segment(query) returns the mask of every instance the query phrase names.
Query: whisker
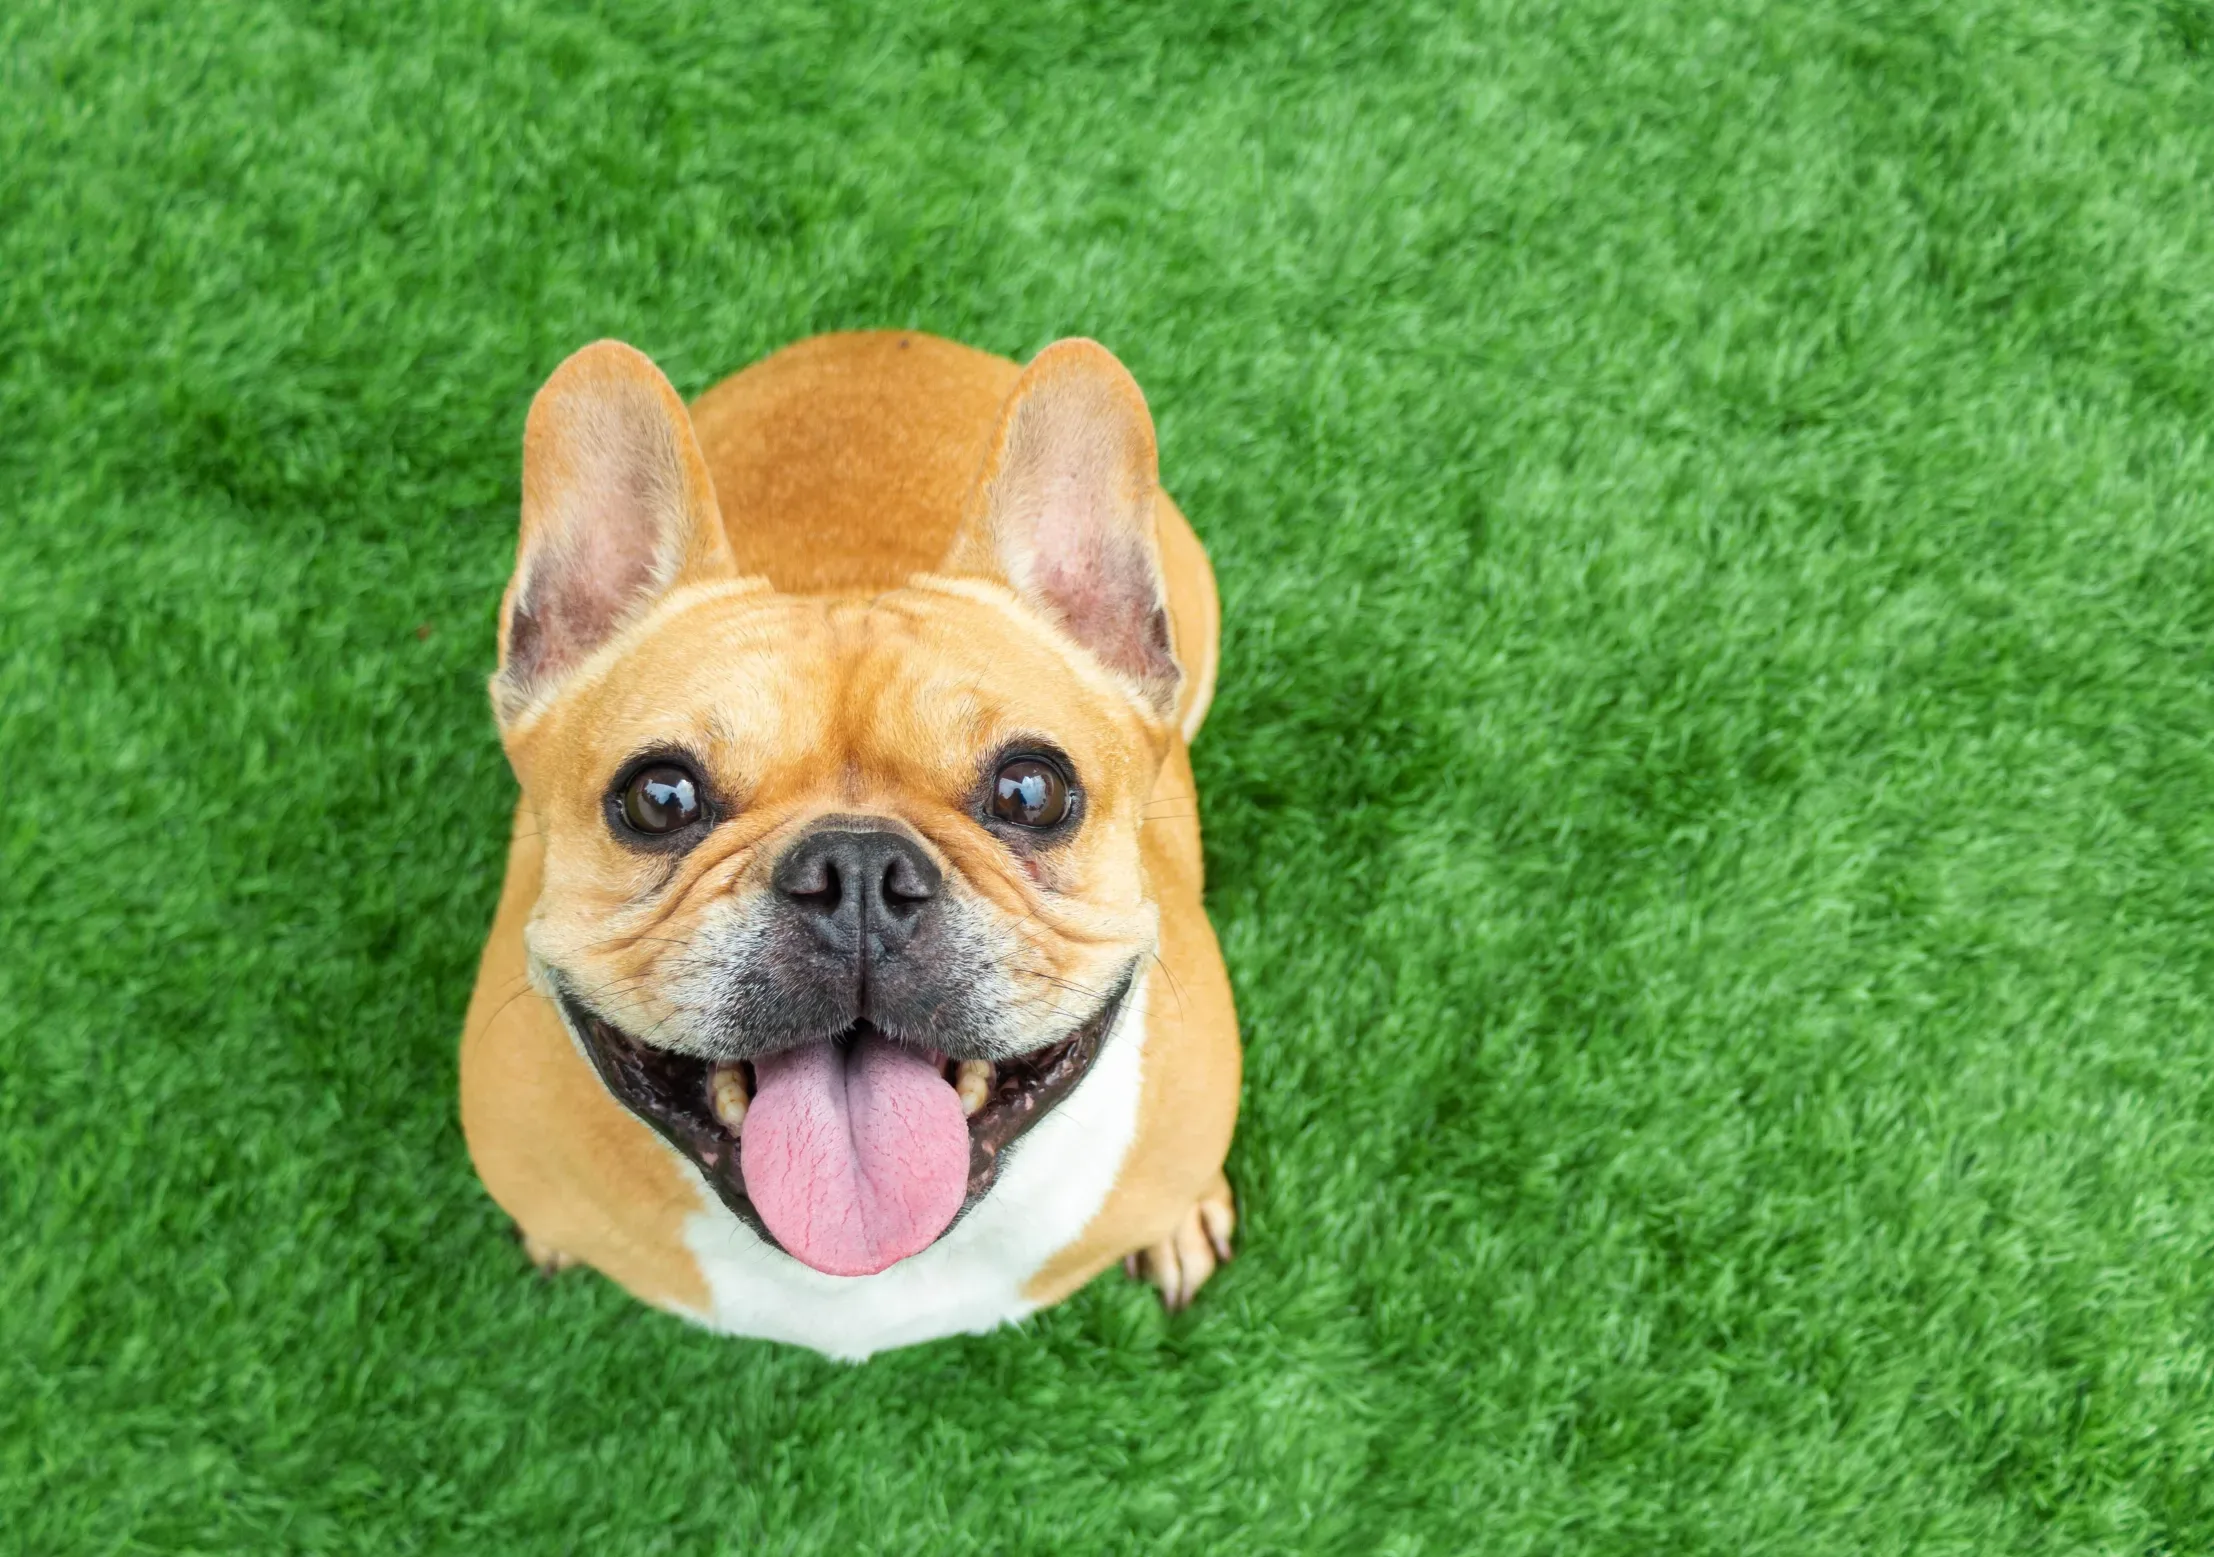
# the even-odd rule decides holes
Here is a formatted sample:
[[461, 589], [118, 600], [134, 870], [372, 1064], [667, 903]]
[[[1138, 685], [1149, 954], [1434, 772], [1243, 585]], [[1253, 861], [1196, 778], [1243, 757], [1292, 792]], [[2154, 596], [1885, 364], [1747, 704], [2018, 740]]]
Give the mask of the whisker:
[[1167, 980], [1178, 1005], [1178, 1012], [1180, 1019], [1185, 1011], [1184, 993], [1173, 972], [1156, 950], [1151, 956], [1151, 961], [1160, 968]]

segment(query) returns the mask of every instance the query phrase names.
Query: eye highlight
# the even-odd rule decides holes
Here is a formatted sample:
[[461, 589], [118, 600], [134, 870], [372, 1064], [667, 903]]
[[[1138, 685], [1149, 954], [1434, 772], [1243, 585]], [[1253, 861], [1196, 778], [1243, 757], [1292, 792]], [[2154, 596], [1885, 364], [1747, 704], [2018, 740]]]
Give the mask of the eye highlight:
[[992, 781], [987, 805], [993, 817], [1003, 822], [1035, 831], [1053, 828], [1067, 819], [1073, 807], [1073, 787], [1060, 766], [1038, 756], [1016, 756], [1002, 763]]
[[705, 813], [698, 782], [688, 770], [674, 763], [660, 762], [643, 767], [627, 781], [618, 800], [623, 821], [632, 829], [646, 835], [664, 835], [679, 831], [699, 821]]

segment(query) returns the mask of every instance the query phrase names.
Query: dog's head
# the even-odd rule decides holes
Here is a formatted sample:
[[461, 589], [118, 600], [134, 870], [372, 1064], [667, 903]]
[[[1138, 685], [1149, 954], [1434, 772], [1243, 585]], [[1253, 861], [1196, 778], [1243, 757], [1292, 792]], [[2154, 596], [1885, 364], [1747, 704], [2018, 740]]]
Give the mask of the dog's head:
[[1154, 530], [1155, 440], [1138, 387], [1102, 347], [1074, 340], [1047, 349], [1024, 371], [1004, 410], [955, 543], [941, 570], [871, 599], [794, 596], [738, 574], [685, 406], [648, 358], [608, 342], [565, 361], [536, 397], [527, 424], [518, 566], [502, 603], [493, 705], [544, 850], [544, 884], [526, 933], [532, 967], [613, 1094], [692, 1160], [729, 1206], [803, 1262], [836, 1274], [867, 1274], [927, 1247], [990, 1183], [1006, 1146], [1082, 1077], [1156, 939], [1156, 917], [1139, 858], [1143, 808], [1168, 748], [1177, 683]]

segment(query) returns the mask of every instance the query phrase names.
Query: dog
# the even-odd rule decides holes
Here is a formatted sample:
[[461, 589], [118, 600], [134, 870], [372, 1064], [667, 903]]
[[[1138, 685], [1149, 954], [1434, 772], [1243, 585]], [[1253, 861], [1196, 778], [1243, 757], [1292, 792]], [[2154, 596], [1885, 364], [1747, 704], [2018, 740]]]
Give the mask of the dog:
[[1202, 901], [1202, 857], [1190, 747], [1216, 679], [1220, 608], [1207, 553], [1158, 482], [1155, 430], [1142, 392], [1116, 357], [1089, 340], [1059, 340], [1025, 365], [916, 332], [817, 336], [769, 356], [685, 405], [651, 359], [616, 341], [585, 346], [550, 375], [526, 418], [517, 565], [501, 602], [490, 700], [520, 790], [505, 880], [464, 1027], [461, 1118], [474, 1168], [542, 1271], [588, 1264], [644, 1301], [726, 1333], [790, 1342], [845, 1359], [1015, 1320], [1059, 1301], [1118, 1260], [1180, 1309], [1230, 1254], [1236, 1211], [1223, 1167], [1237, 1115], [1241, 1054], [1230, 983]]

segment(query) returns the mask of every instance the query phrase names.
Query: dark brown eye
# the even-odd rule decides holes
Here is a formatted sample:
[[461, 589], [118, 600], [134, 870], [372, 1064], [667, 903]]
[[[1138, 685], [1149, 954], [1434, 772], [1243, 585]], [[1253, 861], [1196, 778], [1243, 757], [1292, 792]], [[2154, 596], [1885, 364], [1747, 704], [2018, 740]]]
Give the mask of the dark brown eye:
[[1027, 828], [1044, 829], [1056, 826], [1068, 816], [1071, 808], [1071, 790], [1067, 778], [1057, 766], [1040, 758], [1018, 757], [1003, 763], [993, 781], [989, 808], [997, 819]]
[[698, 788], [693, 776], [680, 766], [656, 763], [642, 769], [630, 779], [621, 796], [621, 808], [624, 820], [634, 829], [645, 834], [668, 834], [697, 822], [703, 813]]

